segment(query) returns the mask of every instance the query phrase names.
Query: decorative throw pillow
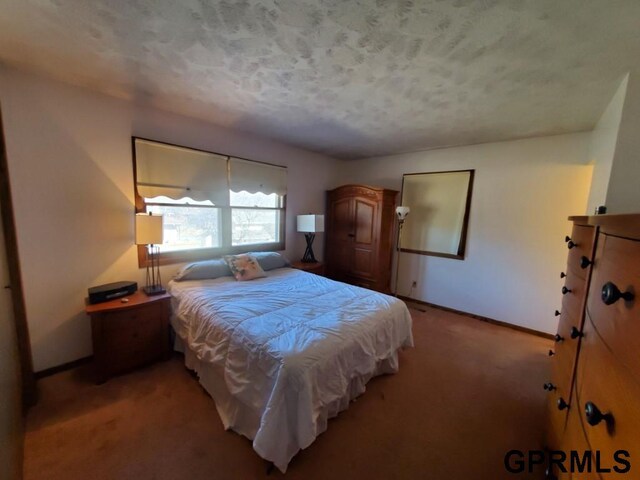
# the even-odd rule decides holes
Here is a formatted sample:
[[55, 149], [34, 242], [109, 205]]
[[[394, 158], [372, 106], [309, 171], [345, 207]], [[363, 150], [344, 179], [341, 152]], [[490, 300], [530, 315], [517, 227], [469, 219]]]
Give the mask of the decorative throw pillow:
[[239, 255], [228, 255], [223, 258], [225, 260], [236, 280], [241, 281], [253, 280], [259, 278], [266, 277], [265, 273], [256, 259], [256, 258], [251, 255], [245, 254]]

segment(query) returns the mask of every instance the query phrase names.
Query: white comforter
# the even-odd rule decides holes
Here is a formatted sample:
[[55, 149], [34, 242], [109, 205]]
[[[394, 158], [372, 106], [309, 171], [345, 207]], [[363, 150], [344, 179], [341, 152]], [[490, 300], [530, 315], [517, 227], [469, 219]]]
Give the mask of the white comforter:
[[[284, 473], [291, 458], [301, 449], [306, 448], [326, 427], [326, 418], [345, 408], [348, 400], [364, 391], [364, 385], [372, 376], [397, 370], [397, 349], [413, 345], [411, 318], [406, 305], [396, 298], [293, 269], [285, 268], [267, 272], [269, 277], [246, 282], [237, 282], [231, 277], [198, 281], [170, 282], [169, 287], [176, 306], [173, 323], [177, 333], [200, 361], [220, 367], [231, 399], [255, 414], [255, 424], [248, 433], [246, 427], [239, 428], [240, 433], [252, 437], [254, 450], [262, 457], [272, 462]], [[224, 426], [234, 430], [234, 424]]]

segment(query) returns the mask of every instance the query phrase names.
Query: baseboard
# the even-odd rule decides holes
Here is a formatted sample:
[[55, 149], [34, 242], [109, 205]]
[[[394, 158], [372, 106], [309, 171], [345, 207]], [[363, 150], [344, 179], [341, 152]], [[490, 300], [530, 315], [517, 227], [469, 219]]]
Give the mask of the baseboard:
[[516, 325], [482, 316], [435, 304], [403, 296], [398, 296], [400, 299], [418, 304], [462, 315], [499, 326], [508, 328], [540, 337], [553, 340], [554, 336], [550, 334], [525, 327]]
[[69, 362], [63, 364], [39, 371], [34, 373], [34, 376], [37, 380], [68, 370], [87, 364], [91, 362], [94, 356], [88, 356]]

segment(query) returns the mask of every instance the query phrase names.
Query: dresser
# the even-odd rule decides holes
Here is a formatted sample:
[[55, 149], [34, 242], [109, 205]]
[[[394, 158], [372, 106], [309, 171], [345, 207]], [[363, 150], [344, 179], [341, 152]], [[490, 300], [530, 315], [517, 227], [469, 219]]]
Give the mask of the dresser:
[[327, 192], [327, 200], [325, 234], [325, 269], [327, 277], [382, 292], [390, 292], [391, 266], [392, 262], [395, 214], [397, 191], [361, 185], [346, 185]]
[[102, 383], [112, 376], [170, 356], [169, 322], [170, 312], [170, 295], [166, 293], [154, 296], [148, 296], [140, 290], [132, 295], [119, 299], [97, 304], [87, 305], [86, 312], [91, 318], [93, 354], [97, 383]]
[[566, 272], [562, 273], [565, 283], [562, 289], [562, 305], [554, 347], [549, 353], [552, 364], [550, 380], [543, 386], [548, 392], [548, 419], [546, 443], [549, 450], [559, 450], [570, 456], [571, 451], [577, 451], [583, 464], [579, 473], [577, 463], [572, 466], [569, 458], [564, 464], [566, 473], [556, 464], [547, 468], [547, 479], [579, 479], [634, 478], [617, 472], [631, 464], [631, 472], [640, 470], [640, 306], [636, 295], [640, 290], [640, 215], [604, 215], [591, 217], [569, 217], [573, 224], [572, 233], [566, 240], [569, 251]]

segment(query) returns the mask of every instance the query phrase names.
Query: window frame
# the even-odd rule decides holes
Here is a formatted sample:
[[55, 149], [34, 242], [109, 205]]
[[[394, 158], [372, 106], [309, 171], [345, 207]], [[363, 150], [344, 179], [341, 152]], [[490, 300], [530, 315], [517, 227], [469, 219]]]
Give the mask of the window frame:
[[[210, 259], [219, 257], [223, 255], [245, 253], [253, 251], [281, 251], [286, 249], [286, 218], [287, 194], [281, 196], [280, 207], [215, 206], [209, 208], [217, 208], [221, 209], [223, 225], [226, 217], [230, 220], [227, 228], [231, 229], [231, 213], [233, 208], [244, 209], [253, 209], [273, 211], [279, 211], [278, 242], [272, 242], [256, 244], [234, 246], [230, 244], [212, 248], [197, 248], [164, 252], [160, 248], [159, 265], [166, 265]], [[134, 205], [134, 213], [146, 213], [146, 205], [168, 205], [161, 202], [145, 202], [144, 198], [139, 195], [137, 185], [136, 140], [140, 140], [212, 154], [230, 157], [229, 155], [141, 137], [131, 136], [133, 169]], [[144, 268], [149, 264], [148, 258], [147, 245], [137, 245], [138, 261], [139, 268]], [[282, 166], [265, 162], [256, 161], [240, 157], [234, 156], [239, 159], [276, 167], [287, 168]], [[177, 205], [173, 204], [171, 206], [200, 208], [203, 206], [193, 205]], [[223, 244], [225, 239], [224, 226], [223, 227]]]

